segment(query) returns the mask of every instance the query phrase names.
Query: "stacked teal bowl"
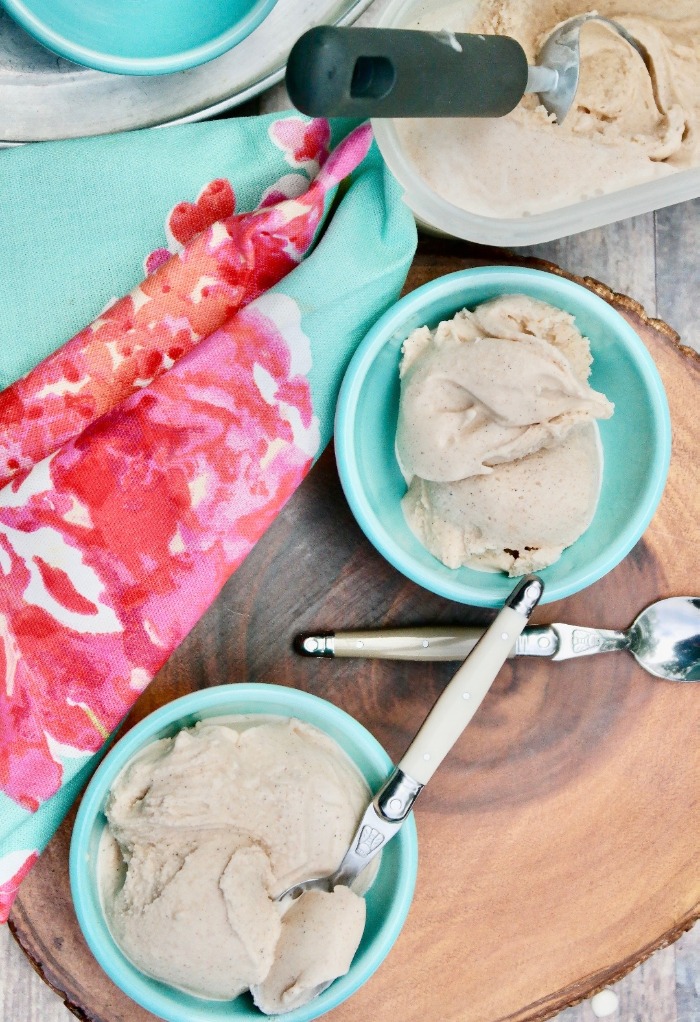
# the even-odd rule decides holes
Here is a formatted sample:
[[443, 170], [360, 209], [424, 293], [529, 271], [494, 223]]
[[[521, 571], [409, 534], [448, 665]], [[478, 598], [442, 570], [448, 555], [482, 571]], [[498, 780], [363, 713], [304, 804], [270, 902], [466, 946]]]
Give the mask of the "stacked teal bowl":
[[106, 0], [0, 0], [0, 4], [30, 34], [46, 47], [72, 61], [107, 72], [132, 75], [155, 75], [180, 71], [206, 62], [228, 51], [251, 33], [273, 8], [276, 0], [129, 0], [122, 2]]

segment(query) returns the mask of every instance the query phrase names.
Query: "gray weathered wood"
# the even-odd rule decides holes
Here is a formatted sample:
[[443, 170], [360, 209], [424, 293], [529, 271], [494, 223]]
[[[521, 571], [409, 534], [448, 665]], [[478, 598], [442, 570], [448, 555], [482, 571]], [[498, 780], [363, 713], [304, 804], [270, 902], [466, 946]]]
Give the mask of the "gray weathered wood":
[[700, 319], [697, 313], [697, 300], [700, 293], [700, 199], [680, 204], [556, 241], [516, 250], [548, 259], [576, 274], [591, 276], [603, 281], [614, 290], [632, 296], [643, 305], [648, 313], [664, 320], [676, 330], [685, 344], [700, 350]]
[[697, 304], [700, 293], [700, 198], [694, 201], [666, 208], [655, 212], [656, 283], [657, 288], [656, 315], [670, 323], [678, 332], [685, 343], [700, 350], [700, 318], [698, 314]]
[[41, 981], [12, 937], [8, 926], [0, 926], [0, 1021], [5, 1022], [71, 1022], [74, 1018], [51, 988]]
[[655, 250], [654, 233], [654, 214], [650, 213], [593, 230], [550, 242], [515, 250], [524, 254], [533, 255], [550, 260], [565, 269], [580, 276], [591, 276], [603, 282], [615, 291], [632, 296], [644, 306], [648, 314], [657, 316], [656, 301]]

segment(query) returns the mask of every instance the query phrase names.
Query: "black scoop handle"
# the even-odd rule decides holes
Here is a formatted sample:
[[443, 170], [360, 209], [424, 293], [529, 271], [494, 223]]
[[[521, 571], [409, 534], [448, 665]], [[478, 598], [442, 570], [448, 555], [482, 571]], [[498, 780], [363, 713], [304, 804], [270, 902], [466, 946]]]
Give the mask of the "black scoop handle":
[[519, 42], [506, 36], [427, 32], [399, 29], [349, 28], [319, 26], [303, 34], [293, 46], [287, 65], [286, 84], [291, 101], [301, 112], [315, 116], [389, 117], [496, 117], [505, 115], [515, 107], [524, 94], [528, 73], [527, 58]]

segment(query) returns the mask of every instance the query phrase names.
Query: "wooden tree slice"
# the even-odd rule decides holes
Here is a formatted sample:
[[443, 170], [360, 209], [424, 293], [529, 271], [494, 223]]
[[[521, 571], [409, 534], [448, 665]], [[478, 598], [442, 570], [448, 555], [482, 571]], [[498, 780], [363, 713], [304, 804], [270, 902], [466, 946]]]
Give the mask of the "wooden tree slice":
[[[545, 1019], [625, 974], [654, 950], [676, 939], [700, 915], [698, 825], [700, 685], [661, 682], [650, 677], [625, 653], [559, 663], [522, 658], [508, 663], [472, 723], [426, 790], [416, 812], [421, 858], [415, 899], [402, 935], [381, 969], [353, 998], [332, 1013], [337, 1022], [368, 1018], [376, 1022], [530, 1022]], [[291, 653], [292, 636], [304, 630], [426, 623], [475, 623], [489, 619], [489, 612], [456, 605], [422, 590], [396, 573], [363, 538], [342, 496], [331, 452], [327, 452], [218, 599], [140, 699], [128, 722], [195, 688], [251, 679], [297, 686], [331, 700], [358, 718], [397, 760], [455, 668], [448, 664], [306, 660]], [[645, 605], [668, 595], [693, 595], [698, 591], [697, 554], [700, 486], [696, 418], [700, 361], [663, 322], [649, 319], [638, 304], [587, 278], [582, 282], [623, 313], [647, 344], [667, 388], [674, 432], [671, 470], [660, 508], [642, 540], [615, 570], [580, 594], [537, 610], [535, 619], [625, 628]], [[25, 882], [10, 921], [14, 934], [35, 967], [78, 1017], [93, 1022], [146, 1022], [153, 1019], [112, 985], [89, 954], [73, 914], [68, 879], [69, 818]], [[461, 267], [504, 261], [504, 253], [428, 241], [416, 258], [406, 289]], [[563, 272], [547, 263], [514, 259], [508, 261]]]

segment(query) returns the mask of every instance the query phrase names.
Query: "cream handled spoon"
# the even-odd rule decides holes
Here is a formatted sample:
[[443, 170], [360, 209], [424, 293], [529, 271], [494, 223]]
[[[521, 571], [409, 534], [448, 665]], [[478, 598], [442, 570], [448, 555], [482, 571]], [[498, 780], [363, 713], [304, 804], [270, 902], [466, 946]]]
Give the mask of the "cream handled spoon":
[[[665, 680], [685, 682], [700, 681], [700, 597], [680, 596], [657, 601], [641, 612], [629, 628], [623, 631], [585, 627], [561, 623], [528, 627], [518, 637], [509, 655], [547, 657], [555, 661], [626, 649], [648, 673]], [[432, 660], [460, 660], [467, 656], [483, 632], [482, 627], [417, 627], [300, 636], [294, 645], [302, 655], [317, 657], [361, 657], [423, 661]]]
[[288, 896], [296, 897], [311, 889], [330, 891], [337, 885], [349, 886], [400, 828], [420, 793], [473, 717], [543, 593], [544, 585], [537, 575], [527, 575], [517, 584], [505, 602], [505, 606], [482, 636], [436, 702], [401, 761], [369, 804], [346, 853], [336, 871], [325, 877], [308, 879], [292, 886], [278, 896], [278, 901]]

